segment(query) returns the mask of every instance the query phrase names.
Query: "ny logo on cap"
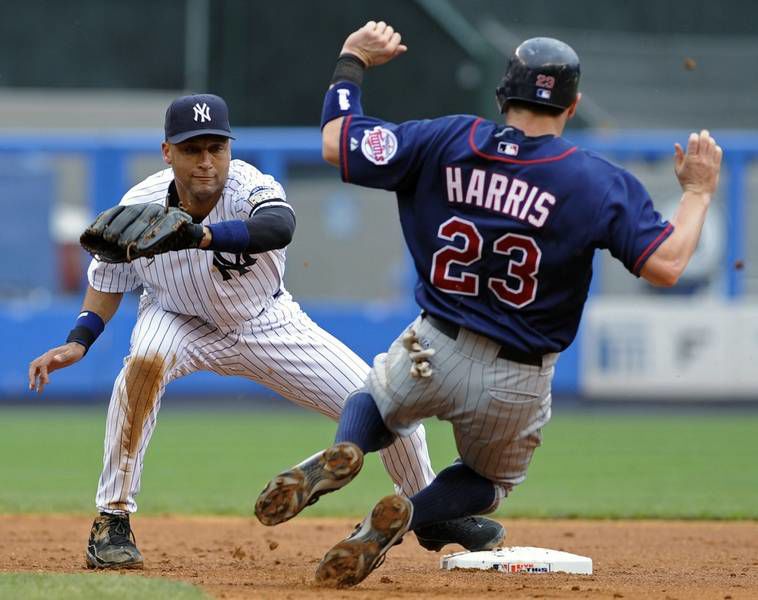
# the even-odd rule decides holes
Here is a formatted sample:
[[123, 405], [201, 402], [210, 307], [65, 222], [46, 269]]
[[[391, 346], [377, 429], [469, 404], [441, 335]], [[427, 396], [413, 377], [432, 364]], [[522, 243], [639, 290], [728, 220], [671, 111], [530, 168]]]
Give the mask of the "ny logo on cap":
[[210, 108], [204, 101], [201, 106], [201, 103], [197, 103], [193, 106], [194, 114], [194, 121], [198, 122], [198, 118], [201, 123], [211, 120], [210, 112]]

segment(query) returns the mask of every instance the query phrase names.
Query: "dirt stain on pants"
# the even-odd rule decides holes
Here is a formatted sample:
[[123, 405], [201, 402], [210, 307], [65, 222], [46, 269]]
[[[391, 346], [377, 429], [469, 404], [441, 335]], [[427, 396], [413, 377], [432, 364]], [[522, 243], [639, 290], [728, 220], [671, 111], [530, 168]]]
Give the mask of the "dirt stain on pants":
[[121, 433], [121, 447], [128, 461], [136, 460], [145, 423], [154, 408], [158, 398], [165, 371], [165, 357], [157, 353], [152, 353], [145, 356], [136, 356], [129, 359], [126, 369], [125, 376], [126, 393], [123, 400], [122, 409], [125, 415]]

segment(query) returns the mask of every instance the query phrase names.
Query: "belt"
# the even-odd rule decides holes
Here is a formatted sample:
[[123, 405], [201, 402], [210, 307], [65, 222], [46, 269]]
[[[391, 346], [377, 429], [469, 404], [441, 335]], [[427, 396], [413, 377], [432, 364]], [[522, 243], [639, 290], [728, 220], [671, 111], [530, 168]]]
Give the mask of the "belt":
[[[519, 363], [542, 367], [542, 355], [528, 353], [504, 346], [501, 346], [499, 351], [496, 357]], [[460, 331], [461, 327], [455, 323], [436, 317], [424, 312], [422, 316], [430, 325], [451, 339], [456, 340]]]

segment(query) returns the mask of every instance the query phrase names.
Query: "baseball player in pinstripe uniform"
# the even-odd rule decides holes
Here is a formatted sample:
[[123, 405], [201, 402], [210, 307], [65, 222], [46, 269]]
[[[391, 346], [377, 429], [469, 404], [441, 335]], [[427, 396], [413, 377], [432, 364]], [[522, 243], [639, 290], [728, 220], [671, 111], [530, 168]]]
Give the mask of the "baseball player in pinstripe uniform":
[[[317, 581], [340, 586], [354, 585], [364, 579], [408, 529], [417, 531], [431, 523], [494, 510], [504, 496], [525, 479], [527, 467], [551, 413], [551, 383], [558, 354], [574, 339], [590, 284], [594, 251], [605, 247], [633, 273], [656, 285], [673, 286], [692, 255], [720, 172], [721, 150], [706, 130], [690, 136], [686, 151], [675, 145], [675, 172], [683, 191], [680, 206], [670, 223], [660, 217], [643, 185], [627, 171], [566, 141], [561, 135], [578, 104], [579, 59], [567, 44], [550, 38], [533, 38], [522, 43], [512, 56], [497, 95], [505, 125], [465, 115], [396, 124], [362, 115], [360, 100], [363, 69], [385, 63], [405, 51], [398, 33], [384, 22], [370, 22], [347, 38], [324, 102], [322, 125], [324, 159], [339, 168], [344, 181], [396, 191], [403, 232], [417, 271], [416, 299], [423, 312], [374, 363], [365, 388], [352, 395], [343, 410], [334, 446], [273, 478], [257, 501], [257, 514], [266, 525], [292, 518], [316, 494], [341, 488], [358, 474], [365, 452], [375, 451], [414, 431], [421, 419], [434, 416], [451, 422], [461, 460], [442, 471], [429, 486], [409, 499], [397, 495], [383, 498], [354, 533], [328, 551], [317, 570]], [[343, 456], [339, 473], [324, 467], [324, 457]]]
[[[120, 204], [157, 203], [180, 207], [205, 227], [200, 248], [175, 251], [116, 265], [93, 259], [88, 270], [89, 285], [81, 313], [65, 345], [50, 350], [29, 364], [29, 386], [41, 392], [51, 372], [79, 361], [117, 309], [123, 294], [143, 286], [136, 324], [132, 333], [129, 353], [116, 380], [108, 411], [103, 468], [95, 501], [100, 514], [94, 521], [86, 554], [88, 567], [142, 567], [143, 559], [132, 538], [128, 515], [136, 511], [143, 458], [155, 426], [164, 389], [172, 380], [199, 370], [246, 377], [270, 388], [291, 401], [336, 420], [349, 393], [363, 385], [369, 368], [356, 354], [309, 319], [283, 286], [285, 251], [295, 228], [295, 215], [279, 182], [241, 160], [231, 160], [229, 119], [226, 103], [218, 96], [206, 94], [180, 97], [167, 109], [162, 157], [170, 167], [149, 177], [127, 192]], [[423, 427], [385, 450], [382, 459], [399, 492], [411, 496], [433, 480]], [[443, 538], [427, 540], [430, 547], [454, 541], [470, 548], [492, 547], [504, 536], [502, 525], [487, 520], [450, 522], [443, 531]]]

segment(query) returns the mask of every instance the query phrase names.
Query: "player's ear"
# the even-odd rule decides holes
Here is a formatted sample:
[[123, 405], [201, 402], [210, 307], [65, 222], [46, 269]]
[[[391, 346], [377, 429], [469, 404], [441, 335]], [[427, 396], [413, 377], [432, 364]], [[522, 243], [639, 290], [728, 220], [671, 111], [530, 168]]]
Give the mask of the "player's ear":
[[568, 109], [568, 119], [572, 118], [575, 114], [582, 97], [582, 93], [578, 92], [576, 97]]
[[172, 165], [170, 150], [170, 144], [164, 141], [161, 145], [162, 156], [165, 163], [169, 165]]

